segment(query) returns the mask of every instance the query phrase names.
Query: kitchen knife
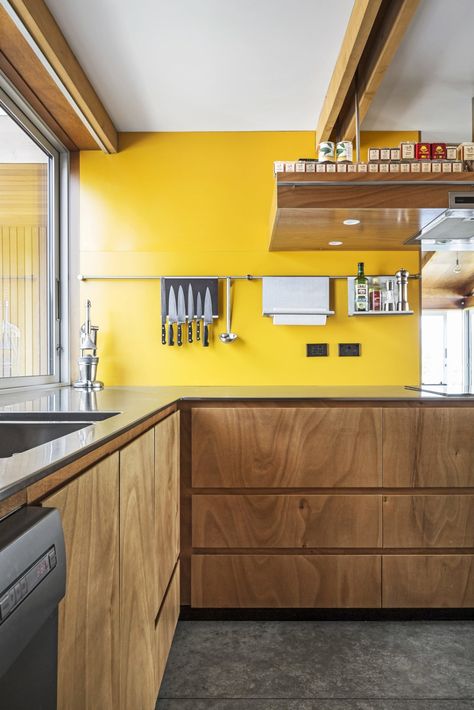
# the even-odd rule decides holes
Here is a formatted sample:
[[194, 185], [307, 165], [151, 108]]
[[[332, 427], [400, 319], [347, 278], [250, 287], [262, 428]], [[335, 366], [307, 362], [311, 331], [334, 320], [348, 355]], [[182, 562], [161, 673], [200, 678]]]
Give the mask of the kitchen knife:
[[177, 322], [177, 309], [175, 292], [173, 287], [171, 285], [169, 293], [168, 316], [168, 345], [173, 347], [174, 343], [173, 324]]
[[187, 300], [188, 305], [187, 309], [188, 325], [188, 342], [191, 343], [193, 342], [193, 330], [194, 308], [194, 302], [192, 286], [190, 283], [188, 286], [188, 302]]
[[182, 345], [182, 324], [185, 324], [186, 320], [186, 309], [184, 292], [182, 286], [179, 286], [178, 294], [177, 323], [178, 321], [177, 332], [177, 345], [180, 346]]
[[201, 331], [202, 309], [202, 301], [201, 294], [199, 291], [197, 295], [196, 316], [196, 340], [200, 342], [201, 336]]
[[209, 327], [211, 324], [213, 319], [212, 308], [212, 301], [210, 292], [209, 288], [206, 288], [204, 303], [204, 329], [203, 346], [208, 348], [209, 344]]

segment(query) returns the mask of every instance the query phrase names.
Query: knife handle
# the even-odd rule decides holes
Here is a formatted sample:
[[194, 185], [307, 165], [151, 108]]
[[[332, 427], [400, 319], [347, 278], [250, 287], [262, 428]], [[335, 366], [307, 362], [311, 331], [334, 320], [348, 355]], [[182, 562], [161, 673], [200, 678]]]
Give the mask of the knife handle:
[[168, 330], [168, 344], [169, 346], [173, 346], [174, 344], [173, 327], [172, 323], [169, 323]]
[[162, 324], [161, 334], [162, 338], [161, 343], [162, 341], [162, 345], [166, 345], [166, 325], [164, 324]]
[[182, 345], [182, 328], [181, 324], [178, 324], [177, 329], [177, 345], [180, 346]]
[[204, 330], [203, 345], [204, 347], [208, 347], [209, 345], [209, 328], [207, 324], [204, 324]]
[[196, 326], [196, 340], [199, 341], [201, 340], [201, 319], [197, 319]]
[[188, 323], [188, 342], [191, 343], [193, 342], [193, 321], [191, 318]]

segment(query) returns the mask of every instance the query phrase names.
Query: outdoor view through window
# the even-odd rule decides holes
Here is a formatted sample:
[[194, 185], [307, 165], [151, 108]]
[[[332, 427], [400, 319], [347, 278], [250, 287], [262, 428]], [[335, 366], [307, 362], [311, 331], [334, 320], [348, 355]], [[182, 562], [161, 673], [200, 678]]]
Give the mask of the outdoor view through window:
[[0, 352], [0, 378], [45, 376], [52, 374], [52, 324], [50, 302], [51, 267], [48, 220], [49, 204], [49, 157], [30, 136], [0, 107]]

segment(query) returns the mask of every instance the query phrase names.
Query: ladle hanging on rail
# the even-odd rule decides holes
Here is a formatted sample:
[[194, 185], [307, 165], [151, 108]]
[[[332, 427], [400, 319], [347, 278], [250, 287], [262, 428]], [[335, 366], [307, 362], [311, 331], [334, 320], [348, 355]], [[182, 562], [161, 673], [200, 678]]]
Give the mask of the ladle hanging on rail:
[[226, 343], [231, 343], [235, 341], [239, 336], [231, 331], [231, 278], [226, 276], [226, 332], [219, 335], [221, 342]]

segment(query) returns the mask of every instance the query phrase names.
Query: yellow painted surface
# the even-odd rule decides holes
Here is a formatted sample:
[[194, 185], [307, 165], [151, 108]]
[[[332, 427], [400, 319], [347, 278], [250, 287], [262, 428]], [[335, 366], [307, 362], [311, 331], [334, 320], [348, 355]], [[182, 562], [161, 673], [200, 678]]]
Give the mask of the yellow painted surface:
[[[383, 252], [268, 253], [268, 220], [273, 188], [272, 161], [314, 156], [314, 132], [261, 132], [257, 133], [199, 133], [121, 134], [121, 152], [108, 156], [96, 151], [81, 153], [81, 272], [89, 274], [157, 274], [176, 275], [253, 274], [323, 275], [354, 274], [359, 260], [365, 261], [367, 273], [393, 274], [401, 265], [416, 273], [419, 267], [417, 253]], [[407, 384], [419, 382], [419, 317], [347, 317], [347, 282], [335, 280], [331, 305], [337, 311], [325, 327], [274, 327], [271, 320], [262, 316], [261, 283], [241, 281], [234, 283], [232, 328], [240, 337], [234, 344], [222, 344], [216, 335], [226, 327], [223, 316], [215, 325], [212, 345], [207, 350], [196, 343], [173, 348], [161, 346], [160, 295], [159, 281], [87, 282], [81, 286], [81, 300], [90, 297], [93, 302], [93, 319], [100, 327], [100, 377], [109, 385]], [[305, 358], [305, 343], [329, 342], [329, 358]], [[361, 358], [338, 358], [338, 342], [359, 342], [362, 346]], [[418, 309], [418, 284], [410, 283], [410, 295], [413, 306]], [[375, 145], [373, 136], [365, 140], [366, 145]]]

